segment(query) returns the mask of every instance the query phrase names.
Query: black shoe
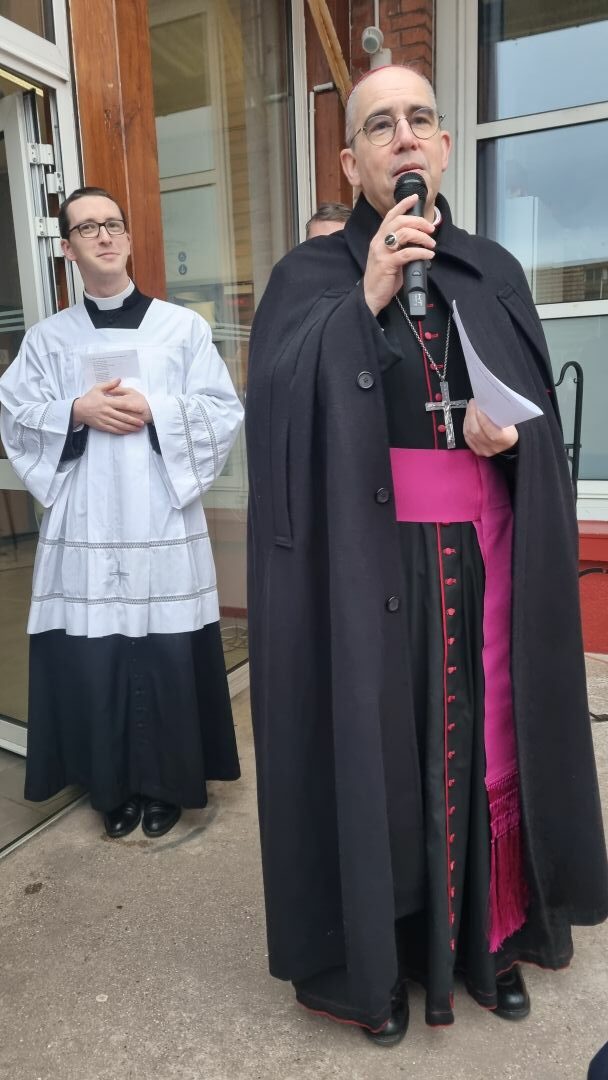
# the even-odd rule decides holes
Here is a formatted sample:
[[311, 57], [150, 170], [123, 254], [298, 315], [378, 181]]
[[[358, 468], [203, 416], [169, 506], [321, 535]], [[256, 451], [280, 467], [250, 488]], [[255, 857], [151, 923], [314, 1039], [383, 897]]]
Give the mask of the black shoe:
[[107, 835], [113, 838], [121, 838], [126, 836], [137, 827], [141, 819], [141, 801], [139, 795], [133, 795], [124, 803], [112, 810], [104, 814], [104, 823]]
[[159, 837], [171, 830], [181, 817], [181, 807], [157, 799], [148, 798], [144, 802], [142, 829], [147, 837]]
[[520, 1020], [526, 1018], [530, 1012], [530, 1000], [520, 967], [516, 965], [508, 971], [497, 976], [497, 1006], [494, 1011], [497, 1016], [509, 1020]]
[[396, 1045], [405, 1037], [409, 1022], [409, 1005], [406, 982], [402, 981], [395, 986], [391, 996], [391, 1015], [386, 1025], [379, 1032], [374, 1032], [368, 1029], [364, 1029], [365, 1035], [378, 1046], [390, 1047]]

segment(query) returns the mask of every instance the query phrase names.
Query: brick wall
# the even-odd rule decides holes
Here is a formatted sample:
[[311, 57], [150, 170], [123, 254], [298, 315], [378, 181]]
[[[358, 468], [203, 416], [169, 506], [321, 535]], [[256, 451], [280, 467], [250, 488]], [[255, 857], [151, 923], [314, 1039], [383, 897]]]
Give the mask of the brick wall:
[[[384, 35], [384, 47], [392, 50], [393, 63], [413, 63], [426, 78], [433, 79], [433, 0], [381, 0], [379, 7], [380, 17], [380, 28]], [[365, 27], [374, 23], [374, 3], [369, 0], [351, 0], [351, 70], [353, 81], [369, 69], [369, 58], [361, 48], [361, 36]]]
[[[384, 35], [384, 47], [392, 50], [392, 61], [396, 63], [412, 63], [424, 76], [433, 79], [433, 0], [380, 0], [380, 27]], [[343, 143], [344, 113], [336, 92], [317, 95], [315, 113], [316, 191], [318, 201], [339, 201], [350, 202], [350, 189], [342, 176], [338, 155]], [[370, 57], [362, 50], [361, 39], [363, 30], [374, 22], [374, 0], [328, 0], [328, 4], [353, 82], [370, 69]], [[331, 78], [313, 21], [306, 8], [307, 70], [309, 89]], [[350, 43], [347, 37], [350, 24]]]
[[[343, 145], [344, 111], [336, 89], [315, 94], [315, 165], [316, 203], [327, 201], [341, 201], [350, 206], [353, 193], [342, 172], [338, 154]], [[309, 92], [315, 86], [324, 85], [332, 81], [331, 72], [320, 43], [316, 28], [306, 3], [305, 12], [307, 69], [307, 84]], [[346, 65], [350, 67], [350, 48], [349, 33], [350, 21], [349, 0], [326, 0], [335, 27]]]
[[579, 521], [580, 542], [579, 559], [579, 569], [584, 571], [591, 568], [600, 569], [602, 573], [589, 573], [580, 578], [580, 591], [585, 651], [608, 654], [608, 522], [598, 521]]

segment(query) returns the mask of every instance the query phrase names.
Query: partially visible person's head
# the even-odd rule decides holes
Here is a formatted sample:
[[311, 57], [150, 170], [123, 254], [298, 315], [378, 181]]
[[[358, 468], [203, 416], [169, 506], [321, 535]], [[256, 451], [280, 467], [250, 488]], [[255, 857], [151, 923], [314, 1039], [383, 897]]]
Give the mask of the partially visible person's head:
[[77, 263], [87, 291], [94, 295], [107, 296], [124, 288], [128, 282], [126, 267], [131, 248], [125, 213], [111, 194], [102, 188], [85, 187], [74, 190], [59, 209], [59, 224], [62, 250], [67, 259]]
[[328, 235], [343, 229], [351, 214], [351, 208], [342, 203], [336, 202], [325, 202], [320, 204], [317, 210], [306, 224], [306, 239], [322, 235]]
[[341, 153], [342, 167], [350, 183], [362, 190], [367, 199], [383, 217], [394, 204], [394, 189], [398, 176], [405, 172], [416, 171], [424, 177], [428, 189], [425, 216], [432, 219], [435, 200], [440, 188], [441, 177], [447, 166], [451, 145], [450, 133], [441, 130], [434, 92], [428, 80], [409, 67], [393, 65], [373, 70], [359, 81], [351, 92], [346, 109], [346, 146]]

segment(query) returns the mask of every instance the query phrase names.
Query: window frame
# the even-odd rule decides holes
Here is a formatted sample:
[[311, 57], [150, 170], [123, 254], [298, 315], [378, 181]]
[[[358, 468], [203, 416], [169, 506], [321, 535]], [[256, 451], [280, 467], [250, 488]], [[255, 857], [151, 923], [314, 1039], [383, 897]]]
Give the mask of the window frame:
[[[603, 102], [481, 123], [477, 119], [478, 48], [478, 0], [436, 0], [436, 89], [439, 108], [448, 113], [444, 126], [454, 138], [451, 162], [441, 188], [451, 205], [455, 223], [475, 234], [477, 227], [477, 158], [478, 144], [485, 140], [594, 122], [608, 119], [608, 98]], [[579, 480], [577, 512], [579, 520], [608, 520], [608, 478], [600, 481]], [[567, 303], [537, 305], [540, 320], [602, 315], [608, 317], [608, 299]]]
[[[0, 67], [8, 69], [20, 77], [46, 87], [50, 93], [53, 124], [56, 134], [53, 143], [55, 158], [55, 172], [59, 174], [61, 181], [60, 190], [67, 193], [79, 186], [81, 182], [78, 129], [74, 101], [67, 6], [63, 0], [52, 0], [55, 37], [54, 44], [0, 15]], [[72, 264], [66, 264], [66, 275], [71, 301], [81, 290], [80, 276], [73, 273]], [[51, 312], [41, 310], [39, 318]]]

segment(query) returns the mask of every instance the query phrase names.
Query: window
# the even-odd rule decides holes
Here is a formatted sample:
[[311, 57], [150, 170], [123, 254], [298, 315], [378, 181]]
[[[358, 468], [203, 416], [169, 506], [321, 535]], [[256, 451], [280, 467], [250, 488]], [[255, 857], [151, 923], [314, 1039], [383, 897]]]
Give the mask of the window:
[[608, 176], [608, 120], [556, 128], [478, 141], [478, 231], [507, 247], [523, 264], [536, 304], [547, 304], [608, 299], [608, 211], [603, 178]]
[[479, 5], [478, 44], [478, 121], [485, 122], [600, 102], [606, 98], [605, 58], [608, 52], [608, 13], [605, 0], [537, 0], [483, 0]]
[[55, 33], [53, 13], [53, 0], [0, 0], [0, 16], [52, 42], [55, 42]]
[[[608, 163], [608, 83], [605, 58], [608, 52], [608, 5], [600, 0], [437, 0], [437, 86], [439, 105], [449, 113], [445, 126], [455, 134], [455, 151], [443, 186], [458, 225], [495, 239], [514, 253], [523, 266], [549, 342], [556, 379], [567, 360], [579, 361], [584, 373], [583, 425], [578, 510], [580, 517], [608, 518], [608, 436], [599, 405], [608, 399], [608, 214], [604, 192]], [[572, 440], [574, 389], [570, 372], [558, 392], [567, 442]]]
[[[584, 378], [581, 460], [579, 476], [582, 481], [600, 481], [608, 478], [608, 441], [605, 416], [608, 399], [608, 316], [596, 316], [544, 319], [543, 324], [550, 352], [554, 376], [557, 381], [564, 364], [574, 360], [582, 366]], [[558, 388], [558, 398], [566, 441], [572, 441], [574, 426], [575, 387], [572, 370], [566, 373], [563, 384]]]
[[[214, 340], [243, 399], [246, 391], [248, 340], [254, 312], [274, 264], [295, 241], [295, 202], [292, 178], [292, 99], [286, 6], [277, 0], [262, 4], [249, 0], [177, 0], [169, 5], [162, 0], [149, 0], [149, 8], [168, 300], [197, 310], [211, 324]], [[242, 432], [224, 471], [204, 501], [218, 574], [222, 634], [227, 665], [230, 669], [248, 657], [245, 570], [247, 486], [244, 436]]]

